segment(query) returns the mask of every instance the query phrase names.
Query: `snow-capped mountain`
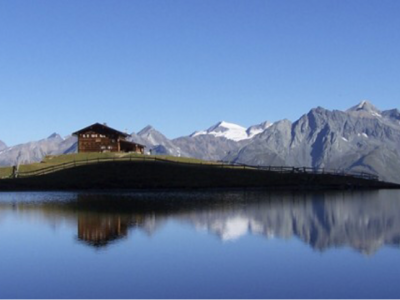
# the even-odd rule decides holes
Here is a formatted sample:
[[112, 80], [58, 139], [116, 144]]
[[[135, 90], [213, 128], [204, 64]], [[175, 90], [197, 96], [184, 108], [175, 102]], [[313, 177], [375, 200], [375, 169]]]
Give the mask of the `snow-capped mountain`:
[[381, 112], [370, 102], [366, 100], [363, 100], [357, 105], [350, 108], [346, 110], [346, 112], [351, 113], [357, 113], [362, 116], [367, 117], [382, 117]]
[[210, 135], [216, 137], [220, 137], [235, 141], [237, 142], [249, 139], [262, 132], [272, 124], [267, 121], [257, 125], [251, 126], [246, 129], [246, 128], [236, 124], [225, 122], [226, 121], [221, 121], [206, 130], [202, 131], [197, 131], [190, 135], [190, 137], [194, 137], [202, 135]]
[[208, 129], [204, 131], [199, 131], [195, 132], [191, 135], [189, 136], [194, 137], [202, 135], [211, 135], [217, 137], [223, 137], [230, 140], [236, 141], [240, 141], [248, 138], [248, 136], [246, 132], [246, 128], [243, 127], [235, 124], [222, 121], [212, 126]]

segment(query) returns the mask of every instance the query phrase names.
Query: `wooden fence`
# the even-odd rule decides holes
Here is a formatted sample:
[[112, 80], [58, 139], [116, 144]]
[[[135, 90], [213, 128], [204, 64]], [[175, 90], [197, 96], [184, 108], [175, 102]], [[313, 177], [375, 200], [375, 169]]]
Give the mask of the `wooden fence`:
[[364, 172], [346, 172], [343, 170], [339, 170], [319, 168], [301, 167], [277, 166], [258, 166], [227, 162], [205, 163], [200, 163], [176, 161], [164, 159], [153, 156], [128, 156], [124, 157], [101, 158], [77, 160], [43, 168], [36, 170], [23, 172], [19, 172], [16, 174], [11, 174], [10, 178], [16, 177], [23, 178], [48, 174], [67, 169], [96, 163], [130, 161], [130, 162], [137, 161], [153, 161], [181, 165], [188, 165], [201, 167], [205, 166], [219, 168], [230, 168], [250, 170], [255, 170], [281, 173], [316, 174], [327, 174], [339, 176], [347, 176], [375, 181], [379, 180], [379, 176]]

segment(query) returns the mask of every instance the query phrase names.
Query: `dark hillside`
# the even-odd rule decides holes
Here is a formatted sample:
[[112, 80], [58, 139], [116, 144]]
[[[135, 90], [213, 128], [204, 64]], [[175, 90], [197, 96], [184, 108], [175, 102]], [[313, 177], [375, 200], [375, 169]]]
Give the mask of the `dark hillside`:
[[0, 190], [37, 190], [112, 189], [156, 189], [183, 188], [187, 189], [202, 188], [256, 188], [279, 189], [334, 189], [357, 188], [394, 188], [399, 186], [392, 184], [352, 177], [327, 174], [317, 174], [281, 173], [263, 170], [234, 168], [228, 166], [224, 167], [208, 165], [189, 165], [155, 161], [116, 161], [84, 165], [44, 175], [25, 178], [9, 179], [0, 180]]

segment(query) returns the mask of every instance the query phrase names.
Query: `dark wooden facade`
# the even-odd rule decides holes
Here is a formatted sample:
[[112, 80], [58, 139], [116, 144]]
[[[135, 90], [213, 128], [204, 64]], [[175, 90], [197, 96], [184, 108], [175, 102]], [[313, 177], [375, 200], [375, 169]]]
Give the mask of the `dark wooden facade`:
[[114, 129], [102, 124], [96, 123], [92, 125], [73, 133], [73, 135], [78, 136], [78, 152], [134, 152], [144, 154], [144, 146], [140, 144], [130, 142], [125, 139], [130, 135]]

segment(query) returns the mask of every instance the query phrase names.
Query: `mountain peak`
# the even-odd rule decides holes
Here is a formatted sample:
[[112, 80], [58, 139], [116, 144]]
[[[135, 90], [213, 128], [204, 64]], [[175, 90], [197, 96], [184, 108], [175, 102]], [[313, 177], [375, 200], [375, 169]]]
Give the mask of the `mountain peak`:
[[260, 133], [263, 132], [273, 124], [268, 121], [266, 121], [259, 124], [251, 126], [248, 129], [247, 127], [246, 133], [247, 133], [249, 138], [251, 138]]
[[245, 128], [239, 125], [232, 123], [230, 123], [225, 121], [221, 121], [216, 124], [210, 127], [207, 131], [213, 131], [217, 129], [218, 128], [238, 130], [245, 130]]
[[60, 135], [54, 132], [54, 134], [53, 132], [50, 136], [49, 135], [47, 139], [53, 139], [57, 138], [62, 139]]
[[153, 131], [156, 131], [154, 127], [150, 125], [148, 125], [145, 127], [140, 131], [138, 133], [139, 136], [147, 134]]
[[220, 121], [206, 130], [201, 131], [197, 131], [191, 134], [190, 137], [194, 137], [202, 135], [211, 135], [217, 137], [221, 137], [238, 142], [239, 141], [250, 139], [256, 135], [264, 131], [272, 125], [268, 120], [262, 123], [251, 126], [247, 128], [241, 126], [236, 124], [224, 121]]
[[346, 111], [357, 111], [374, 112], [380, 112], [371, 102], [367, 100], [363, 100], [358, 104], [357, 105], [350, 108]]
[[191, 137], [193, 137], [201, 135], [212, 135], [216, 137], [223, 137], [230, 140], [237, 141], [238, 141], [249, 138], [248, 137], [246, 132], [246, 128], [242, 127], [242, 126], [224, 121], [221, 121], [204, 131], [197, 131], [192, 134]]

